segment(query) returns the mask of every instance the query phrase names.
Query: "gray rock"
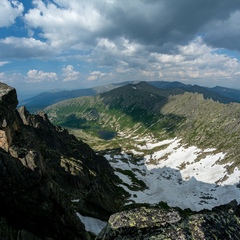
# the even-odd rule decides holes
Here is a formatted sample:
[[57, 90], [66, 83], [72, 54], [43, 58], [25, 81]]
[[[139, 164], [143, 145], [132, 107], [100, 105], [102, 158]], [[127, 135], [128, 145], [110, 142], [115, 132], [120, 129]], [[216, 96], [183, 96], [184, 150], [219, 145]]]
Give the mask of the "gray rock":
[[237, 206], [237, 202], [233, 202], [224, 206], [214, 208], [213, 211], [203, 211], [198, 213], [187, 210], [167, 209], [139, 208], [114, 214], [110, 218], [107, 226], [101, 232], [96, 239], [107, 240], [118, 240], [122, 239], [126, 240], [135, 239], [141, 240], [154, 239], [170, 239], [174, 240], [179, 239], [196, 239], [201, 240], [224, 239], [233, 240], [240, 239], [239, 233], [240, 229], [239, 223], [240, 217], [240, 206]]
[[[84, 226], [76, 214], [76, 210], [83, 214], [99, 217], [106, 219], [122, 207], [124, 198], [114, 182], [118, 180], [106, 159], [96, 155], [88, 145], [78, 140], [64, 129], [50, 123], [46, 114], [40, 111], [37, 115], [30, 114], [24, 106], [16, 110], [17, 102], [16, 90], [4, 84], [0, 84], [0, 207], [0, 239], [18, 240], [23, 239], [54, 239], [79, 240], [90, 239], [90, 235], [86, 231]], [[73, 206], [71, 199], [76, 197], [80, 198], [79, 205]]]

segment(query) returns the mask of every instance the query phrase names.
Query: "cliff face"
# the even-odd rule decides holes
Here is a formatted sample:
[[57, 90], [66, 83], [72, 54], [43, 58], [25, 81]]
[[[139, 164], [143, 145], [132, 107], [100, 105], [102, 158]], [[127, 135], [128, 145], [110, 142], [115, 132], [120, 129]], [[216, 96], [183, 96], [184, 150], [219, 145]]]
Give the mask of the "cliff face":
[[13, 113], [18, 103], [16, 92], [14, 88], [10, 88], [10, 87], [4, 84], [0, 83], [0, 147], [6, 150], [8, 150], [10, 144], [11, 145], [13, 134], [13, 133], [16, 129], [15, 120], [15, 116]]
[[[0, 207], [0, 239], [36, 239], [46, 237], [50, 239], [88, 239], [89, 237], [83, 225], [76, 215], [75, 209], [83, 214], [98, 217], [103, 219], [107, 219], [111, 213], [118, 211], [121, 207], [124, 199], [122, 191], [117, 188], [114, 182], [118, 180], [108, 162], [103, 158], [96, 155], [90, 147], [77, 139], [64, 130], [51, 124], [45, 114], [41, 113], [34, 115], [29, 114], [24, 107], [16, 110], [18, 102], [15, 89], [4, 84], [0, 84]], [[74, 210], [70, 199], [80, 199]]]

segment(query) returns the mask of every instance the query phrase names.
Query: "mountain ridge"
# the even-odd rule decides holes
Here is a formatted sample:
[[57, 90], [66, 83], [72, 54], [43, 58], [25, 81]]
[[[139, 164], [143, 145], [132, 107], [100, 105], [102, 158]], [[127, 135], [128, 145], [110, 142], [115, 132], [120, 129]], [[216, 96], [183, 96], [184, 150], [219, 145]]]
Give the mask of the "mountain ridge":
[[[125, 82], [96, 87], [84, 89], [69, 90], [65, 90], [54, 92], [44, 92], [37, 95], [33, 97], [23, 100], [21, 100], [20, 105], [25, 105], [31, 112], [35, 112], [60, 101], [83, 96], [91, 96], [112, 90], [112, 89], [120, 87], [129, 84], [135, 84], [140, 82], [132, 81]], [[236, 102], [240, 102], [240, 90], [233, 89], [221, 87], [216, 87], [212, 88], [199, 86], [198, 85], [184, 84], [180, 82], [176, 81], [172, 82], [162, 81], [149, 81], [148, 83], [160, 89], [174, 89], [171, 91], [179, 92], [184, 91], [201, 93], [207, 98], [211, 98], [214, 100], [224, 103]]]

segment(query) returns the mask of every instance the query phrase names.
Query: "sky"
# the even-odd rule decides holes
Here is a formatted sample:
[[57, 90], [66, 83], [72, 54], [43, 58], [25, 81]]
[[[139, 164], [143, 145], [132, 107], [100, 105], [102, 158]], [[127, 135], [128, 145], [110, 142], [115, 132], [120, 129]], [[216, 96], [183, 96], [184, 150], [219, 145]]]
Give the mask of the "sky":
[[234, 0], [104, 0], [0, 0], [0, 81], [16, 88], [20, 96], [51, 90], [87, 88], [97, 86], [127, 81], [180, 81], [186, 84], [196, 84], [209, 87], [220, 86], [240, 89], [240, 0]]

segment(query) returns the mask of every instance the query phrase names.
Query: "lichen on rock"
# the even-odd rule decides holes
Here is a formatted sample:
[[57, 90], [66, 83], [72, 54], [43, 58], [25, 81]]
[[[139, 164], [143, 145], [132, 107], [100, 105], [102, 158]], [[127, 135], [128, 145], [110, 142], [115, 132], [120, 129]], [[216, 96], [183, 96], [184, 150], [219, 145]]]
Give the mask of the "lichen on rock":
[[224, 239], [233, 240], [240, 239], [239, 233], [240, 229], [239, 223], [240, 219], [240, 205], [239, 207], [235, 201], [226, 205], [214, 208], [212, 211], [193, 212], [188, 210], [183, 210], [168, 208], [170, 209], [152, 208], [138, 208], [128, 211], [119, 212], [111, 216], [107, 225], [98, 236], [97, 239], [106, 240], [125, 240], [136, 239], [141, 240], [152, 239], [173, 240], [177, 239], [188, 240], [192, 239], [201, 240]]

